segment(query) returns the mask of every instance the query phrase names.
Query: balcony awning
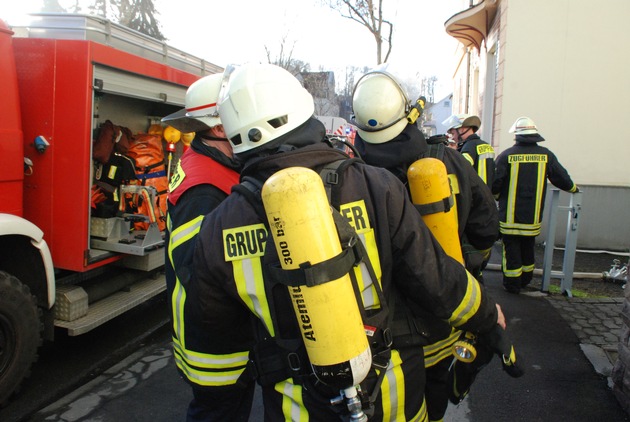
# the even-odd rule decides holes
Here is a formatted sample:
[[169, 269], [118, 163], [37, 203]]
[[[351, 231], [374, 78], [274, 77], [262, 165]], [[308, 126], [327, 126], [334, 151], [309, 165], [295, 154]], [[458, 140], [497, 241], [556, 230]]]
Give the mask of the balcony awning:
[[467, 48], [473, 46], [480, 52], [481, 44], [486, 38], [489, 28], [495, 18], [497, 9], [497, 0], [482, 0], [480, 3], [454, 15], [445, 22], [445, 28], [447, 33], [463, 44]]

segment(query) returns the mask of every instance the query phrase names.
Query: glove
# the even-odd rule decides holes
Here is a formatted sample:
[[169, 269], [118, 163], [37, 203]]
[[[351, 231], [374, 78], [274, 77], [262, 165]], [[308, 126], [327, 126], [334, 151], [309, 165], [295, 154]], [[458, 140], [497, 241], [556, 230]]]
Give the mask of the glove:
[[500, 326], [496, 325], [493, 330], [488, 333], [481, 335], [479, 341], [489, 347], [501, 359], [502, 367], [511, 377], [516, 378], [521, 377], [524, 373], [523, 369], [516, 364], [517, 360], [515, 350], [508, 337], [506, 331], [501, 328]]

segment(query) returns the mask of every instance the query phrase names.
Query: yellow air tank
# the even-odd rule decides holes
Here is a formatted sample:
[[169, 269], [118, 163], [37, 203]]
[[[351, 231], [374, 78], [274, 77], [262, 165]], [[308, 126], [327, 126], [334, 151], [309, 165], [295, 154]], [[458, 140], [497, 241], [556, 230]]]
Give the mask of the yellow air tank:
[[460, 262], [464, 263], [458, 231], [458, 224], [454, 200], [450, 200], [451, 208], [447, 210], [441, 205], [449, 203], [449, 199], [453, 197], [445, 165], [441, 160], [429, 157], [417, 160], [410, 166], [407, 173], [411, 197], [414, 204], [433, 208], [427, 208], [428, 212], [422, 215], [423, 220], [447, 254]]
[[[368, 374], [371, 364], [371, 353], [350, 277], [346, 275], [340, 278], [309, 287], [305, 286], [288, 287], [309, 359], [316, 375], [321, 382], [340, 389], [348, 389], [360, 383]], [[300, 268], [301, 264], [309, 263], [313, 265], [326, 261], [340, 254], [342, 250], [322, 180], [315, 171], [301, 167], [292, 167], [277, 172], [268, 179], [262, 189], [262, 199], [282, 268], [288, 270]]]

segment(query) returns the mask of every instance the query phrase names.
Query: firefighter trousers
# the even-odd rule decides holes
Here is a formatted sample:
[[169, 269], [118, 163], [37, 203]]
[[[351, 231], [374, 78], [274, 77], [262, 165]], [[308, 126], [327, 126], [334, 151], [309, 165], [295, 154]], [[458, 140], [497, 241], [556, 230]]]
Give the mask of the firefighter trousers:
[[506, 290], [514, 293], [518, 293], [520, 289], [526, 286], [532, 281], [535, 264], [535, 236], [504, 235], [502, 236], [503, 248], [502, 270], [503, 272], [503, 284]]

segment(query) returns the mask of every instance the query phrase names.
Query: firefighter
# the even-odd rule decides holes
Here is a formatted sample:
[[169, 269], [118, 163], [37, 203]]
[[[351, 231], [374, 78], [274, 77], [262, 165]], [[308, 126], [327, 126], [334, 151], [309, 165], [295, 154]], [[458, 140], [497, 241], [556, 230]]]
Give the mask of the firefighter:
[[[199, 230], [203, 216], [211, 211], [228, 196], [233, 185], [238, 183], [240, 166], [234, 158], [231, 146], [226, 137], [217, 112], [216, 104], [223, 74], [214, 74], [202, 78], [191, 85], [186, 93], [185, 108], [161, 119], [182, 133], [195, 132], [195, 136], [189, 148], [183, 154], [169, 183], [166, 243], [165, 277], [167, 282], [168, 302], [171, 312], [172, 334], [175, 361], [179, 371], [192, 387], [193, 397], [188, 410], [188, 421], [206, 420], [209, 405], [198, 382], [198, 375], [190, 369], [191, 365], [188, 356], [194, 356], [199, 360], [210, 359], [203, 347], [203, 343], [195, 343], [196, 333], [182, 330], [187, 317], [183, 312], [186, 299], [186, 288], [191, 276], [190, 267], [193, 257], [194, 241]], [[254, 388], [252, 383], [242, 398], [241, 413], [235, 415], [235, 420], [246, 420], [249, 414]]]
[[481, 179], [491, 188], [495, 169], [494, 163], [495, 153], [493, 147], [479, 137], [476, 133], [479, 129], [481, 122], [478, 116], [465, 114], [453, 114], [441, 124], [448, 127], [447, 132], [457, 144], [457, 149], [469, 162], [473, 167]]
[[[228, 420], [240, 400], [242, 389], [253, 376], [261, 386], [266, 420], [301, 420], [322, 421], [341, 420], [347, 411], [335, 401], [340, 392], [315, 378], [301, 332], [311, 316], [304, 314], [298, 325], [287, 286], [277, 275], [279, 261], [258, 187], [281, 170], [293, 167], [305, 167], [321, 173], [337, 162], [335, 177], [328, 178], [331, 202], [346, 224], [359, 237], [374, 278], [354, 269], [357, 289], [354, 305], [363, 308], [366, 318], [387, 308], [388, 317], [378, 329], [387, 340], [397, 321], [409, 321], [413, 312], [425, 312], [447, 321], [452, 325], [476, 332], [487, 332], [506, 325], [502, 312], [458, 262], [447, 256], [432, 236], [409, 199], [404, 186], [390, 173], [364, 163], [325, 143], [325, 126], [315, 118], [313, 98], [288, 71], [270, 64], [247, 64], [236, 68], [231, 74], [219, 103], [219, 114], [235, 154], [244, 163], [240, 184], [225, 201], [204, 219], [195, 248], [194, 274], [188, 287], [186, 330], [206, 334], [206, 347], [213, 360], [197, 363], [213, 370], [199, 375], [209, 397], [215, 397], [215, 408], [211, 420]], [[385, 342], [388, 349], [372, 350], [373, 367], [361, 385], [362, 406], [374, 421], [425, 420], [423, 354], [415, 342], [404, 342], [420, 336], [402, 329], [403, 336]], [[302, 248], [313, 247], [309, 238], [303, 238]], [[311, 204], [306, 202], [293, 206], [307, 210]], [[327, 353], [336, 354], [332, 346]]]
[[[355, 115], [353, 124], [357, 126], [355, 145], [363, 160], [368, 164], [387, 168], [408, 186], [407, 173], [409, 167], [417, 160], [424, 157], [438, 158], [445, 163], [455, 198], [458, 225], [457, 229], [467, 270], [474, 276], [480, 279], [482, 262], [491, 249], [498, 235], [498, 215], [494, 198], [490, 190], [460, 153], [445, 145], [446, 136], [440, 135], [429, 138], [426, 142], [423, 134], [415, 123], [408, 122], [406, 118], [411, 104], [405, 91], [395, 76], [385, 71], [374, 71], [366, 74], [357, 82], [353, 94], [353, 111]], [[452, 344], [459, 339], [460, 332], [447, 330], [444, 338], [434, 338], [429, 346], [425, 347], [425, 365], [427, 369], [427, 379], [426, 396], [429, 419], [434, 422], [442, 419], [448, 405], [447, 376], [452, 357], [450, 353]], [[439, 320], [432, 324], [440, 324]]]
[[500, 229], [503, 245], [503, 285], [508, 292], [516, 294], [531, 282], [535, 265], [535, 237], [540, 234], [547, 183], [547, 179], [555, 186], [567, 192], [577, 192], [578, 188], [552, 151], [537, 144], [546, 140], [539, 133], [535, 123], [528, 117], [518, 117], [508, 132], [514, 134], [515, 145], [505, 150], [496, 159], [496, 176], [491, 190], [499, 202]]

